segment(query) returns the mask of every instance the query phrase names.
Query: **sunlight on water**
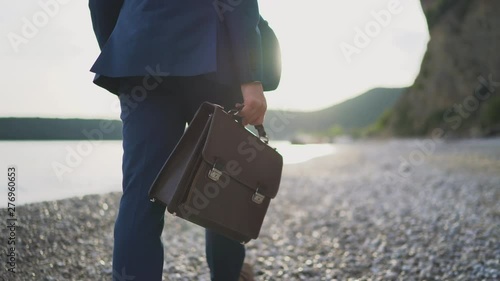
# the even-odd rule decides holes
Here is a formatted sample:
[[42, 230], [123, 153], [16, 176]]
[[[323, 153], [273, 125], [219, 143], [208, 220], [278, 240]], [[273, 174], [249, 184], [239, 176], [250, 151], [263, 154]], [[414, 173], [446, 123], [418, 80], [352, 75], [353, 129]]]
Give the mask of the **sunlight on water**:
[[[10, 164], [16, 166], [18, 171], [18, 184], [16, 205], [21, 204], [99, 193], [104, 193], [121, 190], [121, 143], [117, 141], [107, 141], [95, 142], [90, 146], [88, 141], [22, 141], [20, 142], [0, 142], [0, 169], [5, 171]], [[5, 207], [8, 203], [0, 197], [0, 207]]]
[[[108, 193], [114, 191], [121, 191], [121, 162], [122, 154], [121, 141], [104, 141], [93, 143], [86, 141], [21, 141], [19, 142], [0, 142], [0, 169], [4, 170], [0, 173], [5, 175], [8, 166], [13, 165], [18, 168], [18, 184], [16, 205], [34, 202], [59, 199], [90, 194]], [[327, 144], [293, 145], [288, 142], [278, 142], [271, 143], [283, 157], [285, 164], [293, 164], [307, 161], [314, 158], [330, 154], [335, 152], [335, 146]], [[0, 199], [0, 209], [7, 206], [6, 197]], [[0, 180], [5, 182], [6, 178]]]
[[289, 142], [272, 142], [271, 146], [276, 148], [277, 150], [283, 157], [284, 164], [294, 164], [303, 162], [308, 161], [312, 159], [330, 154], [335, 153], [335, 146], [331, 144], [318, 144], [298, 145], [294, 145]]

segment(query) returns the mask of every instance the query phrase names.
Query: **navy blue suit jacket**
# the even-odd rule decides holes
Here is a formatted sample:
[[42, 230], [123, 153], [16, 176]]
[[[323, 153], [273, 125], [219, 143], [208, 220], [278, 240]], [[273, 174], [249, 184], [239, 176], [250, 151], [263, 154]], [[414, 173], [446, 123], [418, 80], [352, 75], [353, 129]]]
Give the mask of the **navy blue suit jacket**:
[[97, 74], [93, 82], [117, 94], [119, 83], [117, 78], [128, 76], [168, 75], [173, 76], [192, 76], [205, 74], [223, 83], [243, 83], [262, 80], [262, 55], [260, 34], [257, 26], [260, 18], [257, 0], [88, 0], [94, 31], [102, 52], [90, 70]]

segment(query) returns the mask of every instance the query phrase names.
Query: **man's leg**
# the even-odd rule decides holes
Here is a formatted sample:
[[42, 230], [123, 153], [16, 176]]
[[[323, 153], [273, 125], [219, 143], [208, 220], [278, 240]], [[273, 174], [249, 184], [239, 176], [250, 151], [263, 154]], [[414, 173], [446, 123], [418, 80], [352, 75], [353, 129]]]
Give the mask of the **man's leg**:
[[206, 228], [206, 255], [211, 274], [211, 279], [215, 281], [238, 281], [245, 257], [245, 247], [239, 242], [228, 238]]
[[148, 191], [156, 176], [184, 131], [185, 121], [184, 116], [171, 79], [166, 79], [162, 84], [152, 91], [146, 91], [142, 84], [142, 79], [128, 79], [127, 87], [123, 87], [120, 99], [122, 109], [121, 118], [123, 122], [123, 194], [121, 199], [119, 212], [116, 220], [114, 233], [113, 268], [113, 280], [119, 281], [126, 280], [139, 280], [158, 281], [162, 279], [163, 257], [163, 246], [160, 238], [164, 224], [164, 217], [165, 207], [157, 203], [150, 202], [148, 198]]
[[[211, 279], [215, 281], [238, 281], [245, 256], [245, 247], [240, 242], [233, 240], [207, 229], [206, 232], [206, 254], [207, 260], [211, 273]], [[242, 98], [241, 91], [239, 86], [224, 86], [207, 79], [201, 76], [195, 77], [186, 77], [180, 80], [180, 85], [186, 105], [187, 119], [191, 120], [199, 106], [202, 102], [207, 101], [224, 106], [228, 110], [233, 108], [236, 103], [242, 103]]]

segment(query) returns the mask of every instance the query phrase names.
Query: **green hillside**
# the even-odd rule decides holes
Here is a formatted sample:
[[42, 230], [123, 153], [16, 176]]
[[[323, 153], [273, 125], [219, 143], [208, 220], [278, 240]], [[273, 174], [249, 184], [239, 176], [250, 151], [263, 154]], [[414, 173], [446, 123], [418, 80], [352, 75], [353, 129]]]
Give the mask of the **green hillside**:
[[339, 129], [347, 133], [351, 133], [367, 127], [373, 124], [387, 111], [394, 105], [406, 88], [376, 88], [354, 98], [341, 103], [319, 111], [309, 112], [269, 111], [266, 116], [265, 125], [273, 139], [290, 139], [299, 133], [308, 134], [323, 134], [333, 129], [335, 130]]
[[121, 139], [122, 133], [122, 126], [121, 121], [115, 120], [76, 119], [60, 119], [38, 118], [0, 118], [0, 140], [76, 140], [91, 139], [116, 140]]
[[[333, 129], [350, 132], [367, 127], [372, 124], [388, 109], [392, 107], [404, 89], [394, 89], [378, 88], [369, 91], [355, 98], [319, 111], [309, 112], [296, 112], [269, 110], [266, 116], [265, 126], [272, 139], [279, 140], [290, 140], [298, 134], [322, 134]], [[0, 118], [0, 140], [72, 140], [91, 139], [120, 140], [122, 135], [122, 125], [120, 120], [60, 119], [38, 118]]]

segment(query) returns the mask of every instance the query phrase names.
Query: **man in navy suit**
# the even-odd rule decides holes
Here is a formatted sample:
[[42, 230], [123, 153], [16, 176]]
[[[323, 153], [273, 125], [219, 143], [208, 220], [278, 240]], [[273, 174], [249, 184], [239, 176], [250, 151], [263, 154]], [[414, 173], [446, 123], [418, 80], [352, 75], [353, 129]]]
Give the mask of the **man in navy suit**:
[[[208, 1], [192, 0], [88, 0], [93, 26], [101, 52], [91, 70], [96, 74], [94, 83], [117, 95], [120, 101], [123, 126], [123, 191], [114, 231], [113, 268], [114, 280], [125, 280], [151, 281], [162, 280], [163, 256], [163, 245], [160, 239], [164, 224], [165, 206], [148, 201], [148, 192], [152, 182], [183, 133], [186, 122], [190, 121], [200, 104], [205, 101], [221, 104], [227, 108], [233, 108], [238, 103], [243, 103], [244, 107], [240, 114], [244, 124], [261, 125], [267, 108], [262, 86], [262, 54], [259, 30], [257, 26], [260, 18], [257, 0], [212, 0]], [[239, 280], [245, 254], [244, 245], [206, 229], [206, 252], [212, 280], [228, 281]]]

